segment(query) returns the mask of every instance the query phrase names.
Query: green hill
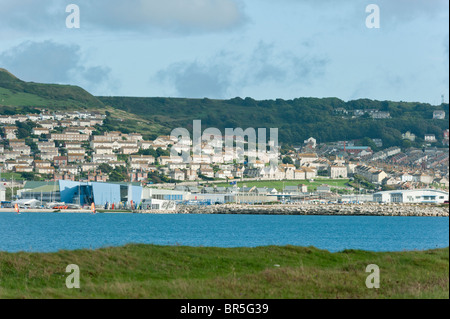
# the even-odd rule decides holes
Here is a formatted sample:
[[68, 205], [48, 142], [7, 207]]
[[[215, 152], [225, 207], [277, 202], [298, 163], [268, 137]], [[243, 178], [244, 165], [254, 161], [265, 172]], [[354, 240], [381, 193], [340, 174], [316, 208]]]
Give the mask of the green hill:
[[[314, 137], [320, 142], [361, 139], [365, 145], [374, 147], [372, 139], [383, 139], [383, 147], [398, 146], [422, 146], [424, 134], [435, 134], [438, 140], [437, 146], [442, 145], [443, 131], [449, 128], [448, 116], [449, 112], [449, 103], [436, 106], [424, 103], [385, 101], [378, 101], [363, 99], [345, 102], [337, 98], [298, 98], [291, 100], [278, 99], [258, 101], [248, 97], [244, 99], [238, 97], [226, 100], [149, 97], [95, 97], [78, 86], [31, 83], [22, 81], [4, 69], [0, 69], [0, 114], [13, 114], [19, 112], [30, 112], [36, 107], [61, 110], [82, 108], [100, 110], [108, 115], [103, 129], [143, 133], [145, 138], [150, 139], [162, 134], [169, 134], [174, 128], [181, 127], [191, 129], [193, 120], [202, 120], [203, 127], [215, 127], [224, 132], [226, 128], [279, 128], [279, 143], [294, 145], [299, 144], [309, 137]], [[373, 119], [367, 114], [357, 117], [352, 116], [355, 110], [374, 110], [391, 113], [389, 119]], [[409, 130], [418, 137], [415, 143], [402, 140], [402, 134]], [[447, 112], [446, 120], [432, 120], [434, 110], [443, 110]]]
[[[435, 134], [438, 139], [442, 141], [443, 131], [449, 128], [448, 116], [449, 104], [433, 106], [429, 104], [386, 101], [375, 101], [365, 99], [345, 102], [336, 98], [299, 98], [291, 100], [270, 100], [258, 101], [251, 98], [236, 98], [228, 100], [171, 98], [98, 97], [103, 103], [115, 109], [138, 115], [142, 119], [151, 120], [165, 128], [166, 134], [176, 127], [181, 127], [192, 129], [192, 120], [201, 120], [204, 127], [215, 127], [224, 132], [225, 128], [279, 128], [279, 142], [295, 145], [312, 136], [320, 142], [326, 142], [353, 139], [367, 139], [382, 138], [385, 147], [402, 145], [402, 133], [410, 131], [418, 136], [417, 145], [423, 142], [424, 134]], [[351, 115], [354, 110], [376, 110], [390, 113], [391, 119], [374, 119], [367, 115], [355, 118]], [[433, 110], [446, 110], [448, 119], [442, 120], [433, 120]], [[343, 110], [349, 114], [342, 115]]]
[[7, 107], [43, 107], [51, 109], [84, 108], [98, 108], [103, 107], [102, 102], [80, 87], [68, 85], [44, 84], [23, 81], [19, 79], [6, 70], [0, 68], [0, 106]]

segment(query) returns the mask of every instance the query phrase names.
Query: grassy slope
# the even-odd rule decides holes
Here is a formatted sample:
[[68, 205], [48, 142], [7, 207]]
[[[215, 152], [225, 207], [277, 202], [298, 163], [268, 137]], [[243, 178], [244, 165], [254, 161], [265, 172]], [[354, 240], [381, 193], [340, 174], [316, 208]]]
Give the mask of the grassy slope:
[[[289, 299], [304, 298], [449, 298], [449, 249], [393, 253], [379, 253], [359, 251], [346, 251], [338, 253], [331, 253], [313, 248], [305, 248], [289, 246], [283, 247], [236, 248], [230, 249], [217, 248], [167, 247], [144, 245], [128, 245], [120, 248], [107, 248], [94, 251], [85, 250], [69, 251], [47, 254], [23, 253], [0, 253], [0, 298], [240, 298], [285, 298]], [[81, 275], [81, 289], [65, 289], [65, 267], [69, 264], [79, 264]], [[381, 289], [366, 289], [365, 282], [367, 275], [364, 270], [368, 264], [377, 264], [381, 271]]]
[[82, 108], [102, 108], [103, 104], [95, 97], [80, 87], [68, 85], [45, 84], [29, 82], [25, 82], [17, 78], [6, 70], [0, 68], [0, 105], [7, 106], [36, 107], [44, 107], [57, 110], [62, 110]]
[[122, 131], [126, 130], [130, 132], [135, 132], [143, 134], [145, 139], [154, 139], [162, 133], [170, 134], [170, 130], [166, 128], [159, 124], [155, 123], [151, 119], [145, 119], [140, 116], [136, 114], [131, 113], [118, 109], [113, 108], [108, 106], [104, 106], [103, 110], [109, 112], [111, 116], [112, 126], [116, 130]]

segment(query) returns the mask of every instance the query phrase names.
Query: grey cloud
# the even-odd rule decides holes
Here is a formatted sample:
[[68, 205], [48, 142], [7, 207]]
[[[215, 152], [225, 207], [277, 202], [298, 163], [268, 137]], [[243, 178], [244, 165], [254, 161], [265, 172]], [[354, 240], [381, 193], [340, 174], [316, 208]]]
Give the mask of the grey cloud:
[[283, 67], [282, 62], [273, 58], [274, 54], [274, 45], [260, 42], [255, 50], [254, 50], [250, 59], [251, 67], [249, 68], [247, 77], [249, 81], [253, 82], [260, 81], [264, 82], [265, 81], [272, 80], [276, 81], [278, 80], [282, 80], [286, 75], [287, 70]]
[[0, 0], [0, 28], [7, 28], [13, 30], [21, 30], [33, 33], [41, 31], [51, 32], [65, 27], [65, 20], [68, 14], [65, 10], [65, 6], [71, 3], [75, 3], [80, 7], [81, 25], [81, 30], [88, 30], [146, 32], [153, 30], [161, 30], [165, 32], [183, 33], [198, 32], [212, 32], [226, 30], [240, 26], [246, 21], [241, 0], [145, 0], [98, 0], [94, 1], [88, 0], [67, 1], [43, 0]]
[[96, 67], [92, 67], [85, 69], [82, 73], [83, 77], [89, 82], [93, 84], [101, 83], [108, 80], [110, 76], [111, 71], [110, 68], [106, 67], [98, 66], [94, 66]]
[[292, 70], [294, 73], [294, 77], [298, 83], [311, 83], [315, 80], [324, 76], [327, 67], [330, 61], [327, 57], [315, 56], [306, 55], [299, 57], [292, 57], [291, 64], [292, 62]]
[[[304, 84], [309, 83], [318, 77], [322, 76], [329, 61], [325, 58], [305, 53], [294, 54], [290, 52], [277, 52], [274, 44], [268, 44], [261, 41], [253, 52], [247, 64], [247, 72], [243, 80], [247, 84], [252, 85], [263, 82], [294, 82]], [[306, 53], [311, 50], [305, 50]]]
[[0, 37], [1, 35], [1, 31], [28, 32], [35, 34], [41, 32], [56, 31], [56, 30], [65, 28], [65, 22], [66, 16], [64, 3], [56, 0], [0, 0]]
[[117, 87], [117, 83], [113, 81], [110, 74], [111, 70], [107, 67], [101, 66], [85, 67], [83, 63], [81, 51], [79, 45], [69, 45], [57, 43], [51, 41], [35, 42], [27, 41], [6, 51], [0, 53], [0, 65], [8, 70], [23, 80], [30, 81], [48, 83], [75, 84], [83, 86], [87, 89], [96, 89], [109, 86]]
[[53, 41], [37, 42], [27, 41], [0, 54], [0, 63], [6, 68], [21, 78], [31, 81], [50, 83], [50, 82], [67, 83], [71, 77], [71, 72], [77, 67], [79, 60], [79, 47], [75, 45], [64, 45], [52, 42]]
[[163, 1], [153, 0], [146, 1], [134, 0], [125, 1], [119, 0], [99, 1], [91, 1], [83, 0], [83, 4], [86, 8], [87, 13], [91, 23], [105, 26], [109, 28], [138, 29], [146, 29], [150, 27], [162, 28], [166, 30], [181, 32], [204, 31], [213, 31], [224, 30], [235, 27], [243, 23], [244, 19], [241, 6], [234, 0], [167, 0]]
[[366, 6], [369, 4], [376, 4], [384, 7], [391, 11], [392, 14], [398, 15], [402, 15], [406, 13], [414, 12], [418, 13], [431, 14], [445, 10], [448, 6], [448, 0], [364, 0], [360, 1], [350, 0], [319, 0], [321, 1], [313, 0], [283, 0], [279, 3], [288, 3], [288, 2], [300, 4], [306, 4], [314, 6], [327, 7], [331, 7], [335, 8], [343, 5], [362, 6], [360, 5]]
[[[448, 33], [443, 42], [444, 54], [444, 69], [447, 70], [449, 69], [449, 35]], [[447, 72], [446, 71], [443, 80], [444, 86], [448, 88], [450, 80], [449, 77], [449, 73]]]
[[358, 1], [352, 0], [290, 0], [279, 0], [276, 5], [292, 5], [307, 6], [318, 12], [333, 12], [337, 15], [345, 14], [348, 18], [342, 21], [343, 24], [348, 20], [359, 19], [366, 14], [365, 9], [368, 4], [375, 4], [380, 7], [381, 17], [383, 22], [391, 24], [398, 22], [405, 22], [413, 20], [420, 17], [433, 18], [443, 13], [448, 15], [449, 7], [449, 0], [362, 0]]
[[444, 12], [448, 12], [448, 8], [449, 2], [446, 0], [394, 0], [396, 1], [388, 0], [376, 0], [371, 2], [367, 0], [367, 4], [372, 3], [378, 4], [383, 13], [387, 18], [401, 20], [411, 20], [416, 18], [420, 16], [424, 16], [433, 17]]
[[216, 64], [206, 65], [195, 62], [182, 62], [173, 64], [167, 68], [158, 72], [157, 76], [160, 80], [168, 82], [172, 84], [180, 97], [201, 98], [205, 97], [216, 98], [221, 98], [225, 96], [227, 90], [230, 85], [230, 79], [228, 66], [223, 64]]
[[285, 52], [277, 52], [275, 45], [260, 42], [250, 54], [244, 55], [227, 52], [222, 52], [208, 59], [207, 63], [193, 62], [183, 62], [175, 63], [157, 73], [156, 79], [164, 82], [173, 88], [178, 96], [185, 97], [198, 97], [221, 98], [228, 97], [248, 88], [264, 84], [269, 84], [275, 87], [293, 86], [301, 84], [307, 85], [324, 75], [329, 61], [325, 58], [308, 54], [296, 55]]

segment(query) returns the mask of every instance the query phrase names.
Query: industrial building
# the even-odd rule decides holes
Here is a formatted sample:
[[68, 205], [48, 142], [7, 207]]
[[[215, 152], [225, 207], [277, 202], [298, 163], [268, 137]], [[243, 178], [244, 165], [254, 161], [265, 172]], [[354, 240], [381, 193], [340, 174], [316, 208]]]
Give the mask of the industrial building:
[[172, 190], [153, 188], [144, 188], [142, 191], [142, 199], [148, 200], [151, 199], [160, 200], [175, 201], [179, 202], [189, 200], [190, 198], [191, 193], [186, 191], [178, 190]]
[[406, 190], [386, 191], [375, 193], [373, 197], [374, 202], [383, 203], [430, 203], [441, 204], [449, 201], [449, 193], [440, 190], [428, 189], [417, 189], [415, 190]]
[[60, 195], [59, 186], [57, 183], [49, 184], [45, 183], [40, 185], [36, 183], [27, 183], [24, 189], [17, 191], [17, 194], [20, 199], [34, 199], [43, 203], [57, 202], [61, 202]]
[[175, 210], [178, 203], [189, 200], [190, 193], [183, 191], [162, 189], [152, 188], [142, 188], [142, 203], [141, 207], [145, 210]]
[[97, 206], [103, 206], [110, 204], [129, 206], [132, 200], [135, 207], [141, 203], [142, 193], [142, 187], [135, 184], [125, 183], [111, 183], [89, 182], [80, 182], [62, 180], [55, 182], [27, 182], [24, 189], [18, 191], [18, 195], [20, 199], [35, 199], [43, 203], [58, 202], [63, 202], [67, 204], [76, 204], [82, 206], [93, 203]]

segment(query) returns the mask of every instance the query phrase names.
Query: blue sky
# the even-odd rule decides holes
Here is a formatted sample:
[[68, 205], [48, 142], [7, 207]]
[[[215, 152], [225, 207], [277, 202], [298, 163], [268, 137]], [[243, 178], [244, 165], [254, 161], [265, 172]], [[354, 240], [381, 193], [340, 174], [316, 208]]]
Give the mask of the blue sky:
[[[448, 103], [449, 91], [449, 2], [445, 0], [168, 0], [161, 1], [152, 0], [0, 0], [0, 65], [26, 81], [77, 84], [96, 95], [231, 98], [238, 96], [265, 99], [308, 97], [336, 97], [346, 100], [365, 98], [381, 100], [412, 101], [440, 104], [442, 93]], [[67, 5], [73, 3], [80, 7], [81, 29], [67, 29], [65, 25]], [[380, 29], [366, 28], [366, 5], [374, 3], [380, 7]]]

